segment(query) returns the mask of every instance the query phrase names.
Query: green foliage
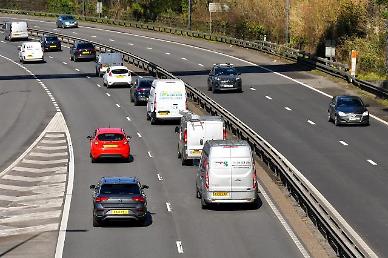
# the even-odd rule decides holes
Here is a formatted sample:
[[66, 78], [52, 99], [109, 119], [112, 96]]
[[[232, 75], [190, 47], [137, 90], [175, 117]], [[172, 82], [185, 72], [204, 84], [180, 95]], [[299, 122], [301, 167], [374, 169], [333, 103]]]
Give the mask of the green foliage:
[[75, 12], [76, 2], [75, 4], [74, 0], [48, 0], [48, 6], [49, 12], [57, 13], [61, 13], [70, 14]]

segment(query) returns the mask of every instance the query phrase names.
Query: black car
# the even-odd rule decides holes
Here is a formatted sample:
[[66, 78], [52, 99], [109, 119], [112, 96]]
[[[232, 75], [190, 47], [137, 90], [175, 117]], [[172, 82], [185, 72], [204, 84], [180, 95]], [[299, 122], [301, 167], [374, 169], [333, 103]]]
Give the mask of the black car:
[[220, 91], [228, 91], [233, 90], [238, 92], [242, 92], [242, 82], [240, 74], [232, 64], [215, 64], [211, 70], [209, 74], [208, 81], [208, 90], [214, 93]]
[[336, 126], [343, 124], [356, 124], [369, 125], [369, 113], [367, 109], [368, 105], [364, 104], [360, 97], [354, 96], [350, 96], [346, 95], [344, 96], [337, 96], [333, 97], [329, 105], [328, 112], [328, 121], [331, 122], [333, 121]]
[[94, 46], [91, 42], [76, 41], [72, 47], [70, 49], [70, 55], [71, 55], [70, 59], [76, 62], [80, 60], [95, 60], [96, 58], [96, 51]]
[[45, 52], [48, 51], [61, 51], [61, 42], [56, 35], [51, 35], [48, 34], [41, 36], [40, 41], [42, 48]]
[[147, 102], [152, 84], [155, 78], [151, 76], [144, 76], [142, 77], [138, 76], [134, 84], [130, 89], [130, 99], [132, 103], [133, 101], [135, 105], [138, 105], [139, 103], [143, 103]]
[[138, 179], [134, 177], [102, 177], [99, 181], [97, 185], [91, 185], [90, 188], [94, 190], [92, 197], [93, 201], [93, 226], [97, 227], [102, 225], [102, 223], [108, 220], [136, 220], [141, 224], [145, 226], [147, 214], [147, 203], [146, 196], [143, 191], [143, 189], [148, 189], [148, 185], [141, 185]]

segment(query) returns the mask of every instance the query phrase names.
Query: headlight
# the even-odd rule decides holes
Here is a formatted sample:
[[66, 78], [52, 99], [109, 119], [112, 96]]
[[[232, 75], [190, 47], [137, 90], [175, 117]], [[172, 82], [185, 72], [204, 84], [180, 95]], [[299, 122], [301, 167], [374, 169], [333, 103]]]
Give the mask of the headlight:
[[222, 79], [220, 77], [216, 77], [216, 80], [219, 81]]
[[367, 112], [366, 110], [365, 113], [364, 111], [362, 115], [364, 116], [368, 116], [369, 114], [368, 110]]
[[340, 116], [346, 116], [346, 113], [339, 111], [338, 114]]

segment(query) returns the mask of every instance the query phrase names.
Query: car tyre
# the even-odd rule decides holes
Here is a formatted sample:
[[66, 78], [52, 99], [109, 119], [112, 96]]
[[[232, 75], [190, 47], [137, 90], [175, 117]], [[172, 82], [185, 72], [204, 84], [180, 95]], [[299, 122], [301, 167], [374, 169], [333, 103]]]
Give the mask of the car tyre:
[[149, 121], [150, 120], [150, 116], [148, 112], [146, 112], [146, 120]]
[[206, 209], [208, 208], [208, 205], [202, 196], [201, 194], [201, 208], [205, 210]]
[[336, 115], [335, 114], [334, 121], [335, 126], [339, 126], [340, 124], [339, 119], [338, 121], [338, 116]]
[[212, 87], [212, 92], [213, 94], [217, 93], [217, 91], [215, 87]]
[[143, 218], [139, 218], [138, 221], [139, 226], [142, 226], [143, 227], [147, 225], [147, 219], [145, 215]]
[[139, 105], [139, 103], [137, 99], [134, 100], [134, 105], [137, 106]]
[[179, 149], [179, 144], [177, 150], [177, 155], [178, 159], [181, 159], [182, 157], [181, 153]]
[[102, 223], [102, 221], [97, 218], [97, 217], [93, 215], [93, 227], [101, 227]]
[[328, 122], [332, 122], [333, 121], [331, 117], [330, 112], [328, 112]]
[[96, 163], [97, 161], [97, 159], [93, 158], [90, 154], [91, 163]]
[[152, 125], [156, 125], [157, 124], [157, 120], [156, 115], [155, 113], [152, 113], [150, 118], [151, 122]]
[[197, 199], [201, 199], [201, 195], [196, 185], [196, 197]]

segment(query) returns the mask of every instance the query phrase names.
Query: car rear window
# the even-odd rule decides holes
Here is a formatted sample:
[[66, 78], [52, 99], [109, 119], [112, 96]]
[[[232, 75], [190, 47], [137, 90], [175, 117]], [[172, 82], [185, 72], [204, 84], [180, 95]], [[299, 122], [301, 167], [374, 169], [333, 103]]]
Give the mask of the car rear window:
[[124, 139], [124, 135], [123, 134], [113, 133], [103, 133], [105, 134], [100, 134], [97, 136], [98, 140], [103, 141], [120, 141]]
[[59, 39], [57, 37], [53, 36], [51, 37], [46, 37], [46, 41], [56, 41]]
[[153, 81], [151, 80], [143, 80], [139, 82], [139, 86], [137, 87], [142, 88], [151, 88], [152, 84]]
[[85, 48], [83, 49], [87, 48], [86, 49], [92, 48], [93, 49], [94, 48], [93, 44], [89, 43], [81, 43], [76, 46], [80, 49], [81, 48]]
[[101, 194], [112, 194], [123, 195], [136, 194], [140, 194], [140, 190], [138, 185], [136, 184], [104, 184], [101, 186], [100, 193]]
[[116, 69], [112, 70], [112, 73], [115, 74], [127, 74], [128, 72], [128, 70], [126, 69]]

